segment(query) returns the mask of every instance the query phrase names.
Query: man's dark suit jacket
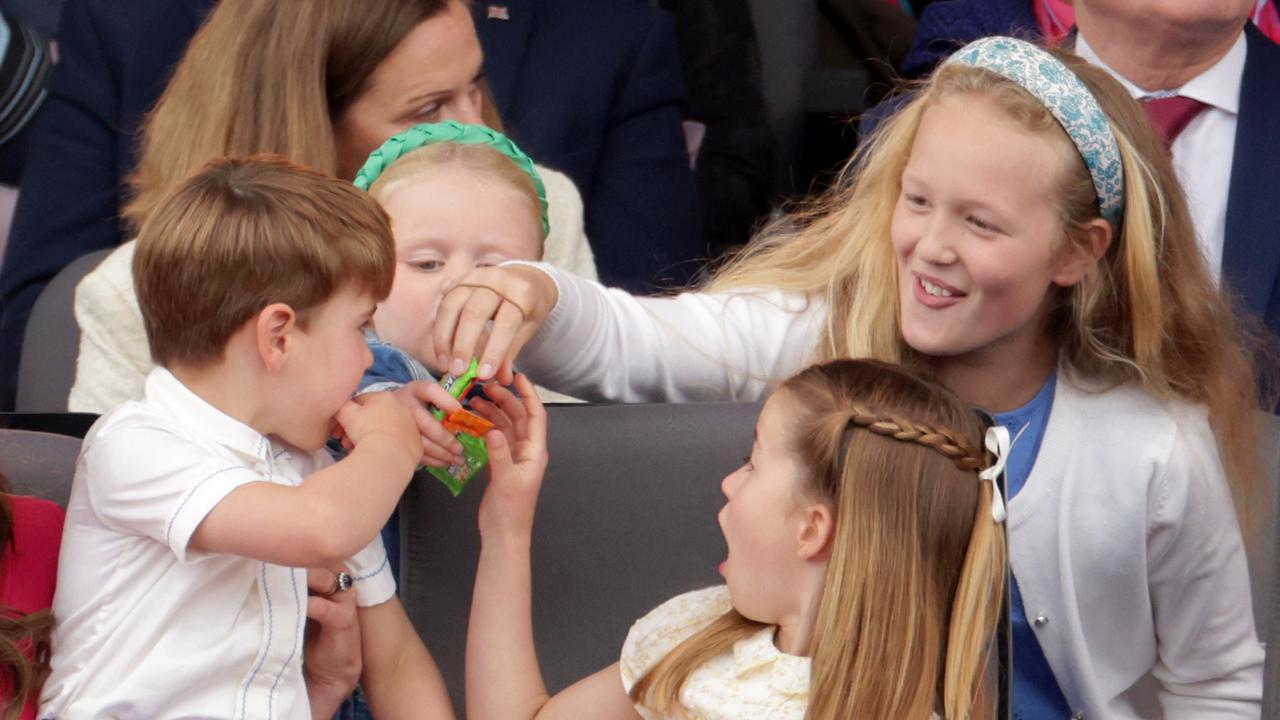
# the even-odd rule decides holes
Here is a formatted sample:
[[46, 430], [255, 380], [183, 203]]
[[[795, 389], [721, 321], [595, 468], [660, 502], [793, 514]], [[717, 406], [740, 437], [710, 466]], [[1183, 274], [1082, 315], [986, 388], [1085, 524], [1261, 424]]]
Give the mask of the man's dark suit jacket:
[[[680, 127], [681, 84], [679, 63], [670, 18], [639, 0], [505, 0], [499, 4], [477, 2], [474, 6], [490, 84], [509, 131], [538, 162], [566, 172], [580, 188], [586, 210], [586, 228], [603, 281], [636, 290], [651, 289], [660, 279], [683, 280], [690, 273], [690, 260], [703, 255], [693, 182]], [[61, 59], [52, 77], [49, 96], [33, 128], [18, 206], [0, 277], [0, 407], [12, 408], [20, 348], [27, 317], [41, 289], [66, 265], [88, 252], [120, 245], [126, 237], [118, 216], [126, 177], [136, 164], [136, 132], [141, 119], [162, 93], [171, 71], [215, 0], [68, 0], [59, 31]], [[490, 6], [504, 9], [509, 20], [488, 19]]]

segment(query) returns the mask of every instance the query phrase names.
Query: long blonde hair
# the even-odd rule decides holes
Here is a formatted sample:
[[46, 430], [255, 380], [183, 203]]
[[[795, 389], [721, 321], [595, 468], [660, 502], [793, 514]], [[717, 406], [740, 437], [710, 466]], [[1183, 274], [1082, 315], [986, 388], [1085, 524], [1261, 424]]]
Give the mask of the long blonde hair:
[[[1072, 288], [1059, 288], [1048, 321], [1062, 364], [1078, 378], [1099, 389], [1130, 381], [1140, 383], [1157, 397], [1184, 399], [1207, 405], [1242, 525], [1251, 527], [1248, 501], [1259, 481], [1256, 372], [1248, 349], [1253, 344], [1233, 312], [1232, 302], [1217, 288], [1205, 266], [1187, 204], [1169, 157], [1135, 100], [1103, 70], [1062, 51], [1053, 51], [1097, 97], [1118, 142], [1125, 174], [1125, 212], [1120, 229], [1094, 272]], [[914, 98], [881, 126], [844, 168], [839, 183], [793, 216], [792, 229], [760, 238], [712, 279], [709, 290], [772, 287], [824, 298], [830, 311], [826, 328], [813, 358], [868, 357], [920, 367], [931, 361], [905, 344], [899, 325], [897, 266], [889, 235], [902, 177], [923, 113], [944, 96], [983, 94], [1029, 131], [1071, 142], [1052, 115], [1033, 95], [1001, 75], [967, 66], [944, 65], [917, 88]], [[1078, 159], [1060, 180], [1057, 202], [1065, 243], [1086, 244], [1085, 224], [1100, 216], [1097, 196], [1083, 159]]]
[[191, 42], [166, 89], [144, 124], [138, 167], [128, 180], [133, 194], [122, 213], [134, 234], [167, 191], [216, 157], [273, 153], [332, 175], [337, 170], [333, 120], [361, 95], [373, 70], [416, 25], [443, 12], [453, 0], [382, 0], [372, 3], [344, 0], [220, 0]]
[[[787, 380], [778, 391], [790, 393], [800, 413], [788, 442], [804, 468], [810, 491], [831, 504], [836, 519], [826, 577], [813, 631], [810, 699], [806, 717], [812, 720], [843, 720], [847, 718], [927, 718], [940, 704], [948, 720], [989, 717], [995, 700], [990, 688], [992, 639], [999, 612], [1005, 574], [1004, 534], [991, 516], [992, 483], [980, 481], [977, 472], [989, 461], [979, 449], [984, 427], [976, 413], [948, 391], [893, 365], [867, 360], [840, 360], [810, 367]], [[691, 672], [763, 627], [732, 610], [670, 652], [632, 688], [632, 699], [660, 712], [679, 716], [683, 711], [678, 695]]]

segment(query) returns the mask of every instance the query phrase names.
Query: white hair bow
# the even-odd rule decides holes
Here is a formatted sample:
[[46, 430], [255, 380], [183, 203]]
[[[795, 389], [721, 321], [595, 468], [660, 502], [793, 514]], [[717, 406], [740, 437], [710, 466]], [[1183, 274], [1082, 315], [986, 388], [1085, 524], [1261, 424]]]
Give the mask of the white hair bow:
[[1005, 471], [1007, 460], [1011, 446], [1011, 442], [1008, 430], [1002, 426], [996, 425], [988, 428], [985, 437], [985, 444], [986, 450], [994, 455], [995, 459], [994, 463], [979, 473], [980, 480], [992, 482], [992, 505], [991, 512], [993, 519], [996, 523], [1002, 523], [1007, 519], [1007, 515], [1001, 487], [997, 480]]

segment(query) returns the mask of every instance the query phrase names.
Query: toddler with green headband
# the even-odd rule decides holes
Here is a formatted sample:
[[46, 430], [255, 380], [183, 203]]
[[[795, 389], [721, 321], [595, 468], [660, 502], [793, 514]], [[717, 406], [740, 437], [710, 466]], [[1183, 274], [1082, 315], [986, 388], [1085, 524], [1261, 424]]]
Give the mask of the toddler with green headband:
[[[389, 215], [396, 241], [396, 273], [391, 295], [378, 306], [368, 338], [375, 361], [366, 374], [360, 391], [395, 389], [414, 380], [430, 380], [448, 369], [434, 367], [431, 346], [435, 313], [442, 295], [470, 270], [512, 260], [545, 260], [581, 275], [595, 276], [589, 249], [582, 234], [554, 235], [551, 230], [547, 185], [531, 159], [503, 134], [486, 127], [448, 122], [419, 125], [392, 137], [371, 154], [355, 180], [356, 186], [368, 191]], [[545, 392], [543, 399], [568, 399]]]

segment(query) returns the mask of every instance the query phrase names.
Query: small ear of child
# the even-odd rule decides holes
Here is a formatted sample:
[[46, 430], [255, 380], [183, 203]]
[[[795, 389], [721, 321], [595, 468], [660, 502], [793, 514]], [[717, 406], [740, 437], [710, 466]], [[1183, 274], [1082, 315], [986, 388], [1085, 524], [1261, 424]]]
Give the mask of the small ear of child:
[[474, 398], [471, 403], [472, 409], [496, 425], [485, 436], [489, 457], [490, 479], [480, 506], [479, 521], [482, 540], [527, 542], [532, 533], [533, 515], [547, 462], [546, 439], [546, 412], [526, 375], [517, 374], [514, 381], [519, 397], [495, 381], [484, 386], [485, 398]]

